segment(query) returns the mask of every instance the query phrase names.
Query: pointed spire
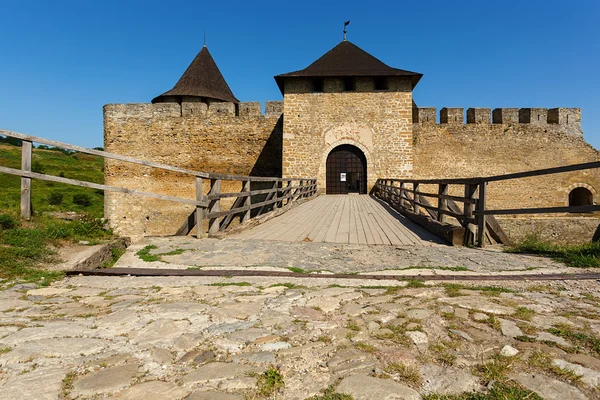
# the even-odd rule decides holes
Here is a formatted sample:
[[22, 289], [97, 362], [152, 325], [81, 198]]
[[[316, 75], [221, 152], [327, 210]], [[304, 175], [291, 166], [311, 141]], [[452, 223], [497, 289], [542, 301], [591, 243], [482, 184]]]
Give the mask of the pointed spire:
[[233, 94], [230, 88], [221, 73], [205, 44], [201, 50], [172, 89], [153, 99], [151, 103], [163, 102], [169, 98], [174, 98], [180, 103], [182, 96], [190, 97], [207, 98], [213, 100], [239, 103], [239, 101]]

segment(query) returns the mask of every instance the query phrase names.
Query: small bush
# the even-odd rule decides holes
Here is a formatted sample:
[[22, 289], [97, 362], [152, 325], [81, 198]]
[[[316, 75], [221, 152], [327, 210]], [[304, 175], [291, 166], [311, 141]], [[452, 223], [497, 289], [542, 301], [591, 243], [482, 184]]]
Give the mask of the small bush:
[[62, 204], [64, 196], [63, 193], [56, 191], [52, 191], [54, 192], [51, 192], [48, 198], [48, 203], [51, 205], [58, 205]]
[[73, 196], [73, 203], [77, 205], [79, 205], [83, 207], [87, 207], [91, 205], [92, 203], [91, 197], [87, 194], [83, 193], [81, 193]]
[[0, 228], [5, 229], [3, 230], [12, 229], [18, 226], [18, 222], [13, 216], [6, 214], [0, 214]]
[[44, 173], [45, 171], [45, 169], [41, 162], [37, 160], [36, 160], [34, 161], [33, 161], [31, 169], [32, 169], [32, 172], [39, 173]]

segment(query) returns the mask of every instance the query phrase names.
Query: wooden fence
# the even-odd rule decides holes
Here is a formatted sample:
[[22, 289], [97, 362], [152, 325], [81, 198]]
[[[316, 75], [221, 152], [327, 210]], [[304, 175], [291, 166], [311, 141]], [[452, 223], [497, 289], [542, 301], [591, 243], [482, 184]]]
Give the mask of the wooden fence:
[[[463, 244], [468, 245], [474, 244], [481, 247], [485, 245], [486, 234], [490, 236], [499, 243], [510, 243], [508, 236], [504, 233], [494, 217], [496, 215], [549, 214], [556, 213], [583, 213], [600, 211], [600, 205], [557, 207], [523, 208], [499, 209], [491, 210], [486, 208], [486, 187], [491, 182], [510, 180], [584, 170], [600, 168], [600, 162], [586, 163], [508, 174], [484, 177], [457, 179], [378, 179], [375, 188], [375, 194], [400, 212], [407, 213], [418, 216], [425, 212], [435, 221], [442, 223], [446, 222], [447, 217], [455, 218], [461, 226], [465, 228], [465, 235]], [[462, 187], [464, 196], [449, 195], [449, 185]], [[437, 193], [427, 192], [420, 188], [431, 185], [437, 188]], [[437, 199], [437, 204], [432, 205], [427, 198]]]
[[[31, 220], [31, 179], [36, 179], [108, 191], [118, 192], [196, 206], [195, 210], [179, 229], [175, 235], [187, 235], [198, 224], [199, 238], [202, 224], [196, 223], [205, 219], [209, 221], [208, 233], [213, 234], [228, 227], [237, 215], [243, 223], [250, 219], [292, 204], [297, 201], [315, 196], [317, 192], [316, 178], [286, 178], [246, 176], [201, 172], [97, 150], [4, 130], [0, 130], [0, 135], [20, 139], [22, 143], [21, 169], [17, 169], [0, 166], [0, 172], [21, 177], [21, 216], [27, 220]], [[61, 177], [40, 173], [32, 172], [32, 156], [33, 142], [101, 157], [179, 173], [195, 177], [196, 199], [191, 199], [171, 196]], [[221, 181], [239, 181], [243, 184], [241, 192], [227, 193], [221, 192]], [[225, 198], [236, 198], [232, 206], [229, 210], [221, 210], [221, 200]], [[251, 190], [251, 183], [259, 183], [270, 188]], [[205, 182], [210, 183], [210, 191], [205, 196], [203, 189]]]

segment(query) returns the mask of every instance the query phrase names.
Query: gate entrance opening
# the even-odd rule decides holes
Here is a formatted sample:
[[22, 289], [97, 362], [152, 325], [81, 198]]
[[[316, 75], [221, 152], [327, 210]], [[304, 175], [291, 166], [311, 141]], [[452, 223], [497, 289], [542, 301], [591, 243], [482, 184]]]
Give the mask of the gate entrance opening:
[[326, 166], [326, 194], [345, 194], [352, 193], [367, 194], [367, 164], [365, 154], [358, 148], [351, 145], [340, 145], [332, 150], [327, 157]]

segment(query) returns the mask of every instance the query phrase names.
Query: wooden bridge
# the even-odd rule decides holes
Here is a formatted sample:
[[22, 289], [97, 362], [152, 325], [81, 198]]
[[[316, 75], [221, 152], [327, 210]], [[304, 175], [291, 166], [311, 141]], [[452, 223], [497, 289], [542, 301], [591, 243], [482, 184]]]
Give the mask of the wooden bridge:
[[[198, 225], [198, 237], [202, 237], [202, 221], [208, 220], [208, 235], [214, 235], [227, 230], [236, 217], [243, 227], [251, 219], [263, 218], [267, 214], [277, 217], [247, 231], [234, 235], [239, 238], [274, 240], [326, 242], [375, 245], [379, 244], [424, 246], [447, 242], [457, 245], [476, 245], [481, 247], [487, 242], [509, 243], [508, 238], [494, 219], [494, 215], [552, 213], [576, 213], [600, 211], [600, 205], [492, 210], [486, 208], [486, 186], [492, 182], [600, 168], [600, 161], [496, 176], [458, 179], [379, 179], [373, 189], [372, 195], [318, 196], [317, 180], [313, 178], [288, 178], [243, 176], [201, 172], [148, 161], [8, 131], [0, 130], [0, 134], [22, 140], [22, 157], [21, 170], [0, 166], [0, 173], [21, 176], [21, 216], [26, 219], [31, 219], [31, 178], [158, 199], [195, 206], [194, 211], [173, 234], [186, 236]], [[196, 199], [176, 197], [31, 172], [33, 142], [173, 172], [195, 177]], [[221, 191], [221, 181], [239, 181], [242, 188], [241, 192], [225, 193]], [[228, 210], [221, 210], [221, 200], [229, 198], [233, 204]], [[210, 183], [210, 190], [205, 190], [205, 182]], [[448, 188], [451, 184], [455, 190], [451, 194]], [[438, 200], [433, 205], [428, 199]]]

